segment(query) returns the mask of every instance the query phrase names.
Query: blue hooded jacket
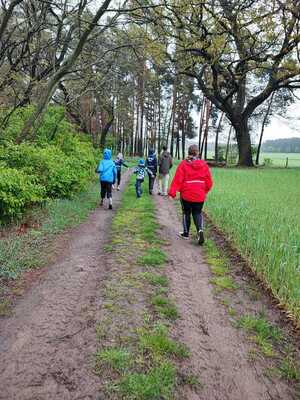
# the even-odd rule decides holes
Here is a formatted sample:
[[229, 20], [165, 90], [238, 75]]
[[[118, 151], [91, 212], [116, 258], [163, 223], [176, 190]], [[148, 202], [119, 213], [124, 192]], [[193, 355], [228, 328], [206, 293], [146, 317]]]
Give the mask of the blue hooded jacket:
[[114, 183], [116, 179], [117, 173], [115, 163], [112, 161], [111, 156], [112, 158], [112, 153], [110, 149], [105, 149], [103, 154], [103, 158], [99, 163], [98, 167], [97, 168], [97, 172], [99, 173], [99, 177], [100, 181], [106, 181], [104, 182]]

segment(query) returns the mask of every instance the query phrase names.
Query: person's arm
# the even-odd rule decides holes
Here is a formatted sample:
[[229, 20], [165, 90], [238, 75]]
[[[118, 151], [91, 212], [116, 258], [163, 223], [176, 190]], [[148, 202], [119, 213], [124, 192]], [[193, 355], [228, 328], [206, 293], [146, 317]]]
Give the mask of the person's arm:
[[113, 172], [113, 183], [114, 185], [117, 179], [117, 169], [115, 164], [114, 163]]
[[213, 185], [213, 182], [211, 172], [208, 166], [206, 164], [206, 172], [205, 177], [206, 187], [207, 193], [210, 191]]
[[154, 173], [157, 174], [158, 162], [156, 157], [155, 156], [154, 169]]
[[149, 168], [145, 167], [146, 173], [147, 171], [150, 176], [151, 174], [151, 177], [154, 177], [154, 174], [153, 173]]
[[176, 172], [171, 184], [169, 191], [169, 196], [175, 198], [177, 192], [180, 192], [184, 179], [184, 175], [183, 162], [181, 162], [177, 168]]
[[122, 160], [122, 165], [127, 168], [129, 168], [129, 166], [125, 163], [126, 162]]
[[170, 154], [169, 163], [169, 168], [170, 170], [173, 166], [173, 161], [171, 156]]

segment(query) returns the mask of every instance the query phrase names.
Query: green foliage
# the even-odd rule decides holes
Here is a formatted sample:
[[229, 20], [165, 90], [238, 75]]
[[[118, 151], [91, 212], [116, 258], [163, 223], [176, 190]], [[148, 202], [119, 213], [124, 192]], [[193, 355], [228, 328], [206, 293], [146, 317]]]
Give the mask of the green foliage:
[[36, 135], [34, 143], [12, 144], [18, 135], [31, 109], [30, 107], [14, 113], [3, 135], [2, 146], [0, 146], [0, 217], [11, 218], [19, 217], [25, 209], [36, 203], [40, 203], [50, 198], [69, 198], [75, 193], [83, 190], [94, 172], [95, 164], [95, 151], [87, 140], [75, 133], [74, 129], [64, 117], [64, 109], [60, 107], [49, 107], [45, 115], [43, 123]]
[[146, 250], [144, 255], [140, 257], [139, 256], [138, 263], [141, 265], [157, 266], [165, 263], [167, 259], [166, 254], [161, 250], [157, 248], [150, 248]]
[[154, 357], [167, 356], [176, 356], [180, 358], [184, 358], [189, 356], [189, 351], [184, 345], [173, 340], [168, 337], [168, 331], [167, 327], [162, 324], [157, 324], [154, 328], [150, 333], [148, 329], [141, 329], [139, 333], [139, 343], [140, 347], [143, 352], [147, 351], [152, 353]]
[[265, 318], [260, 316], [258, 317], [250, 315], [245, 315], [238, 320], [238, 326], [244, 329], [249, 332], [255, 334], [251, 337], [254, 342], [258, 344], [261, 349], [266, 356], [273, 356], [274, 354], [272, 343], [278, 343], [282, 339], [282, 335], [279, 329], [271, 325]]
[[0, 167], [0, 216], [6, 220], [12, 217], [16, 217], [21, 215], [25, 208], [35, 204], [41, 203], [45, 197], [45, 188], [37, 182], [37, 178], [32, 175], [29, 175], [24, 172], [14, 168], [6, 168]]
[[172, 320], [176, 320], [179, 316], [177, 309], [175, 305], [171, 300], [164, 296], [160, 295], [157, 295], [153, 297], [151, 302], [155, 309], [157, 313], [166, 318]]
[[108, 368], [118, 372], [124, 371], [130, 367], [131, 360], [132, 356], [128, 350], [121, 348], [117, 348], [111, 347], [113, 348], [108, 348], [97, 352], [96, 357], [96, 373], [102, 373], [103, 369]]
[[284, 170], [274, 169], [262, 170], [214, 169], [213, 172], [215, 184], [206, 204], [210, 216], [216, 224], [224, 230], [228, 239], [232, 241], [249, 263], [257, 274], [273, 292], [282, 305], [283, 303], [299, 322], [300, 318], [300, 307], [299, 303], [300, 293], [299, 271], [300, 237], [300, 224], [299, 203], [300, 189], [299, 185], [300, 173], [299, 169]]
[[176, 378], [176, 371], [173, 365], [166, 361], [157, 367], [151, 368], [147, 373], [131, 373], [127, 375], [115, 386], [115, 390], [120, 393], [121, 393], [124, 399], [137, 400], [161, 400], [159, 399], [171, 400]]
[[143, 272], [145, 273], [140, 273], [140, 276], [154, 286], [158, 286], [167, 287], [168, 285], [168, 279], [165, 275], [161, 275], [149, 272]]

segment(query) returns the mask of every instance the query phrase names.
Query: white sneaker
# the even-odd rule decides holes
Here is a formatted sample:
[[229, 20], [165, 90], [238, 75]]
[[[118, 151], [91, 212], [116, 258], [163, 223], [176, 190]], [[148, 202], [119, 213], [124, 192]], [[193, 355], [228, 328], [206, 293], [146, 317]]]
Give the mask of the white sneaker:
[[189, 236], [187, 236], [183, 233], [185, 232], [180, 232], [179, 231], [178, 236], [185, 240], [189, 240]]
[[197, 234], [197, 240], [199, 245], [203, 245], [205, 240], [204, 237], [204, 235], [203, 230], [199, 230]]

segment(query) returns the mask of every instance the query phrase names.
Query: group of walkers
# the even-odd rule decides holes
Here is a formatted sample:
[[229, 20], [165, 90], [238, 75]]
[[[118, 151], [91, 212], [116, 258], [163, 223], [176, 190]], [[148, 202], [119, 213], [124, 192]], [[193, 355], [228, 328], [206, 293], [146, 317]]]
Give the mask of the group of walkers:
[[[213, 184], [211, 174], [208, 166], [205, 161], [200, 159], [197, 145], [191, 145], [188, 150], [188, 157], [180, 163], [177, 168], [169, 190], [168, 192], [169, 172], [173, 165], [172, 158], [165, 145], [158, 159], [157, 158], [154, 150], [150, 149], [146, 160], [140, 159], [134, 170], [136, 177], [135, 189], [137, 198], [142, 197], [142, 186], [147, 173], [149, 180], [149, 195], [153, 194], [155, 180], [158, 174], [159, 195], [175, 198], [177, 192], [179, 192], [183, 216], [183, 231], [178, 234], [187, 241], [190, 237], [191, 217], [192, 215], [197, 233], [197, 240], [200, 245], [204, 244], [203, 223], [203, 219], [202, 210], [207, 194], [211, 189]], [[108, 198], [109, 209], [112, 209], [112, 190], [115, 184], [118, 191], [120, 188], [122, 167], [128, 167], [123, 158], [123, 154], [119, 153], [115, 161], [112, 160], [112, 154], [110, 149], [104, 149], [103, 158], [100, 162], [96, 170], [99, 175], [101, 190], [101, 200], [100, 205], [104, 205], [104, 199]]]
[[168, 151], [166, 146], [163, 146], [163, 150], [161, 154], [157, 160], [157, 158], [154, 150], [150, 149], [146, 161], [142, 160], [144, 159], [139, 160], [138, 166], [135, 168], [134, 172], [136, 175], [136, 194], [137, 198], [140, 198], [142, 194], [142, 184], [144, 181], [146, 172], [148, 174], [149, 182], [149, 194], [152, 195], [153, 193], [154, 185], [158, 172], [158, 181], [159, 189], [158, 194], [164, 196], [168, 196], [167, 189], [168, 191], [169, 172], [173, 165], [172, 157]]

